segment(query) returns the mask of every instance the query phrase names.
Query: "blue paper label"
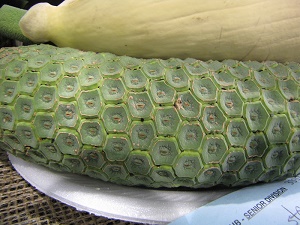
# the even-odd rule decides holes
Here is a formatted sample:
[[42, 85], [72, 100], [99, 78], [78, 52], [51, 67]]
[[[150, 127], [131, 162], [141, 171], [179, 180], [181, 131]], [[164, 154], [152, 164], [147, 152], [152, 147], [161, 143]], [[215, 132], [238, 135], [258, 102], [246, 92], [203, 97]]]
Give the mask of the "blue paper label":
[[298, 175], [297, 177], [289, 178], [283, 181], [272, 183], [255, 185], [247, 187], [231, 193], [216, 200], [170, 223], [170, 225], [261, 225], [265, 224], [282, 225], [300, 225], [300, 176]]

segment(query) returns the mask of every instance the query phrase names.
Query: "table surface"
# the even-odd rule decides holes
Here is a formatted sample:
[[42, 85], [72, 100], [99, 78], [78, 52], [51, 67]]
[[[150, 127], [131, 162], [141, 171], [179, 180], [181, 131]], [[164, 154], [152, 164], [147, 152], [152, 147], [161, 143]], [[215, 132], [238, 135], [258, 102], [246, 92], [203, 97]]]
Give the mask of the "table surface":
[[9, 160], [6, 152], [0, 150], [0, 224], [4, 225], [12, 224], [29, 225], [95, 225], [101, 224], [108, 225], [140, 225], [140, 223], [136, 223], [106, 218], [97, 216], [84, 212], [79, 211], [74, 208], [47, 196], [37, 190], [23, 179], [13, 168]]

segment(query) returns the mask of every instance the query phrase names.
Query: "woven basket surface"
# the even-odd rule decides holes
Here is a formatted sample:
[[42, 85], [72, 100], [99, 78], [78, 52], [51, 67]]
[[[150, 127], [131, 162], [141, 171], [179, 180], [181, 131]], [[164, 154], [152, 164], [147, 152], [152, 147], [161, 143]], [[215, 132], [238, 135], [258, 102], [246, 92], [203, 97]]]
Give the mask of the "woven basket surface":
[[45, 195], [36, 189], [28, 183], [15, 171], [10, 162], [5, 151], [0, 150], [0, 225], [7, 225], [11, 224], [22, 225], [96, 225], [100, 224], [109, 225], [140, 225], [137, 223], [111, 219], [97, 216], [84, 212], [79, 211], [74, 208]]

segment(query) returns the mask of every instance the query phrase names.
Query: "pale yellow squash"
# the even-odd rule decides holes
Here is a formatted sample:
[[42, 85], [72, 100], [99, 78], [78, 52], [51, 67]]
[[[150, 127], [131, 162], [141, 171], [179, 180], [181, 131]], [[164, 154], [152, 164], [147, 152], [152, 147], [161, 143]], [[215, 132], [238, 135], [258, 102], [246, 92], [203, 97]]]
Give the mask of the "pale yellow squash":
[[100, 52], [110, 52], [120, 55], [127, 55], [146, 58], [155, 57], [163, 58], [176, 57], [183, 58], [192, 57], [204, 60], [212, 59], [221, 60], [226, 59], [253, 60], [300, 61], [300, 0], [295, 0], [67, 0], [57, 7], [44, 3], [38, 4], [31, 8], [21, 20], [20, 25], [24, 35], [35, 41], [41, 42], [50, 41], [59, 46], [67, 46], [85, 50], [90, 50]]

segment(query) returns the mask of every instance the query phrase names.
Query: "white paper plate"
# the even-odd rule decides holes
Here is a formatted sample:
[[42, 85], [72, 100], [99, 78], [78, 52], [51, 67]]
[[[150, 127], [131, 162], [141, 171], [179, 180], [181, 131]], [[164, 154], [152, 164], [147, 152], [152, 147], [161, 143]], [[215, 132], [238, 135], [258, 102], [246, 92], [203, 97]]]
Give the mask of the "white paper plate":
[[85, 176], [67, 173], [59, 173], [38, 165], [30, 163], [9, 154], [9, 158], [13, 166], [21, 176], [40, 191], [51, 197], [76, 208], [77, 210], [84, 211], [100, 216], [128, 221], [155, 224], [165, 224], [174, 220], [212, 201], [233, 191], [233, 189], [187, 190], [189, 191], [175, 190], [158, 190], [134, 187], [128, 187], [101, 181]]

